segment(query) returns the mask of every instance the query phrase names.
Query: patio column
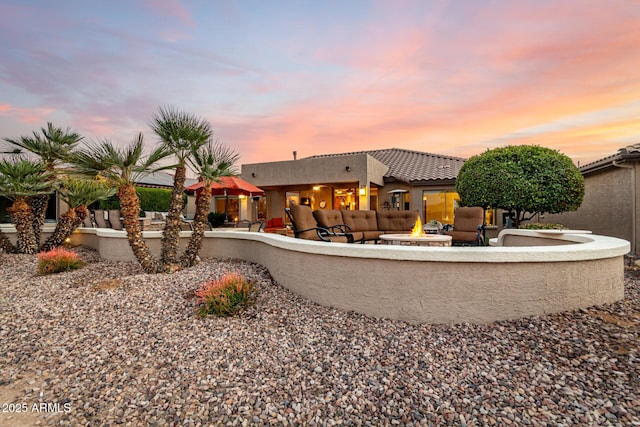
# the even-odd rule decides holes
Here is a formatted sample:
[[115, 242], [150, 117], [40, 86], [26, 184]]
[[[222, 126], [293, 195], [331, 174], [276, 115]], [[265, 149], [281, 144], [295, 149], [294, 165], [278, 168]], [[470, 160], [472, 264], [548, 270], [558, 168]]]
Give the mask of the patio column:
[[239, 198], [239, 220], [252, 220], [251, 216], [251, 212], [250, 207], [251, 209], [252, 200], [244, 195], [240, 195]]
[[369, 210], [370, 208], [370, 186], [368, 183], [364, 185], [360, 184], [359, 187], [358, 191], [359, 197], [359, 209], [362, 210]]

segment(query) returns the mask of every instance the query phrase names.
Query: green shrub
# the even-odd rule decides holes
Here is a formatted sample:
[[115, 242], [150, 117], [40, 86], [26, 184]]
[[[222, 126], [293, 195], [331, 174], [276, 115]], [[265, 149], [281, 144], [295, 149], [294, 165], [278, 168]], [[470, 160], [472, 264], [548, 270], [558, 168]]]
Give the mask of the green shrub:
[[522, 224], [518, 227], [521, 229], [544, 230], [558, 230], [566, 228], [561, 224], [545, 223], [528, 223], [526, 224]]
[[120, 209], [120, 202], [117, 196], [114, 195], [106, 199], [97, 202], [98, 208], [99, 209], [105, 210]]
[[216, 212], [210, 212], [208, 215], [208, 221], [211, 225], [214, 228], [222, 226], [225, 222], [225, 215], [224, 213]]
[[77, 253], [68, 250], [61, 247], [57, 247], [47, 252], [40, 253], [38, 256], [38, 270], [39, 274], [50, 274], [78, 269], [84, 266], [85, 264], [79, 257]]
[[204, 284], [195, 292], [196, 298], [199, 305], [197, 312], [198, 316], [205, 317], [210, 314], [223, 317], [231, 316], [237, 313], [249, 303], [251, 293], [253, 289], [253, 284], [245, 279], [240, 273], [230, 273], [217, 280], [211, 281]]
[[[167, 189], [159, 188], [135, 187], [140, 201], [140, 212], [151, 211], [167, 212], [171, 197], [171, 190]], [[120, 202], [117, 196], [113, 196], [105, 200], [98, 202], [98, 208], [106, 210], [113, 209], [120, 209]], [[184, 202], [186, 205], [186, 195], [184, 198]]]
[[584, 178], [579, 170], [567, 156], [557, 151], [538, 146], [521, 145], [523, 146], [510, 146], [489, 150], [477, 156], [473, 156], [466, 161], [459, 172], [456, 181], [456, 189], [465, 206], [481, 206], [485, 208], [503, 209], [507, 211], [517, 227], [521, 222], [530, 220], [539, 213], [558, 213], [577, 210], [583, 201], [584, 193]]
[[153, 211], [164, 212], [168, 211], [171, 197], [171, 190], [158, 188], [136, 187], [140, 202], [141, 211]]

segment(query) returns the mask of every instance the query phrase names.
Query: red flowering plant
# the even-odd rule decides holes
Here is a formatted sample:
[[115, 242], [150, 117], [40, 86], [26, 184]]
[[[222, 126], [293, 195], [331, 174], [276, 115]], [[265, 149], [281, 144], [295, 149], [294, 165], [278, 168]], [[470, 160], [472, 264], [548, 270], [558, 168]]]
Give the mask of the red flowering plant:
[[38, 274], [50, 274], [78, 269], [84, 266], [85, 262], [82, 261], [77, 253], [60, 247], [57, 247], [49, 251], [38, 254]]
[[222, 278], [205, 283], [200, 288], [194, 292], [196, 296], [196, 300], [199, 305], [196, 313], [201, 317], [205, 317], [210, 314], [223, 317], [232, 316], [239, 312], [242, 308], [248, 305], [250, 301], [250, 296], [255, 286], [239, 273], [234, 272], [226, 274]]

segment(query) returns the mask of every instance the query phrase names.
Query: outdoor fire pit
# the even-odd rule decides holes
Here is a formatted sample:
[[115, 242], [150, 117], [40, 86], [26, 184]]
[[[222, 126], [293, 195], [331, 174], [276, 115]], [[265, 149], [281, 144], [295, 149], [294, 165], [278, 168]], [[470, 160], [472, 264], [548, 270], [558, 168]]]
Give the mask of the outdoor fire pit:
[[390, 244], [396, 244], [410, 246], [427, 246], [444, 247], [451, 246], [452, 236], [432, 234], [425, 234], [417, 236], [409, 234], [384, 234], [379, 237], [383, 243]]
[[390, 244], [412, 246], [423, 246], [446, 247], [451, 246], [452, 241], [452, 237], [447, 235], [431, 234], [426, 234], [423, 230], [422, 223], [419, 216], [417, 217], [416, 222], [410, 234], [384, 234], [380, 236], [380, 238], [384, 244]]

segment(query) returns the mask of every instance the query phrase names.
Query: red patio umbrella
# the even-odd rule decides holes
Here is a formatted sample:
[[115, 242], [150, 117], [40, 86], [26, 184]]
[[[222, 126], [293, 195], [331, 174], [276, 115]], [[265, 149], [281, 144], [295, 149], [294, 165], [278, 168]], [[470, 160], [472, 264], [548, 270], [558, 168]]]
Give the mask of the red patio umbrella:
[[[264, 195], [264, 191], [258, 187], [236, 176], [224, 176], [219, 178], [219, 182], [214, 182], [211, 186], [212, 195], [222, 195], [226, 196], [225, 205], [225, 220], [228, 215], [228, 196], [238, 196], [243, 195], [249, 197], [255, 197]], [[194, 191], [196, 194], [203, 190], [203, 182], [198, 182], [187, 187], [186, 186], [186, 191]]]
[[[220, 182], [214, 182], [211, 186], [212, 195], [217, 195], [236, 196], [243, 195], [249, 197], [260, 196], [264, 195], [264, 191], [258, 187], [236, 176], [224, 176], [219, 178]], [[193, 191], [197, 192], [201, 191], [203, 184], [202, 182], [198, 182], [187, 187], [186, 188], [187, 191]]]

